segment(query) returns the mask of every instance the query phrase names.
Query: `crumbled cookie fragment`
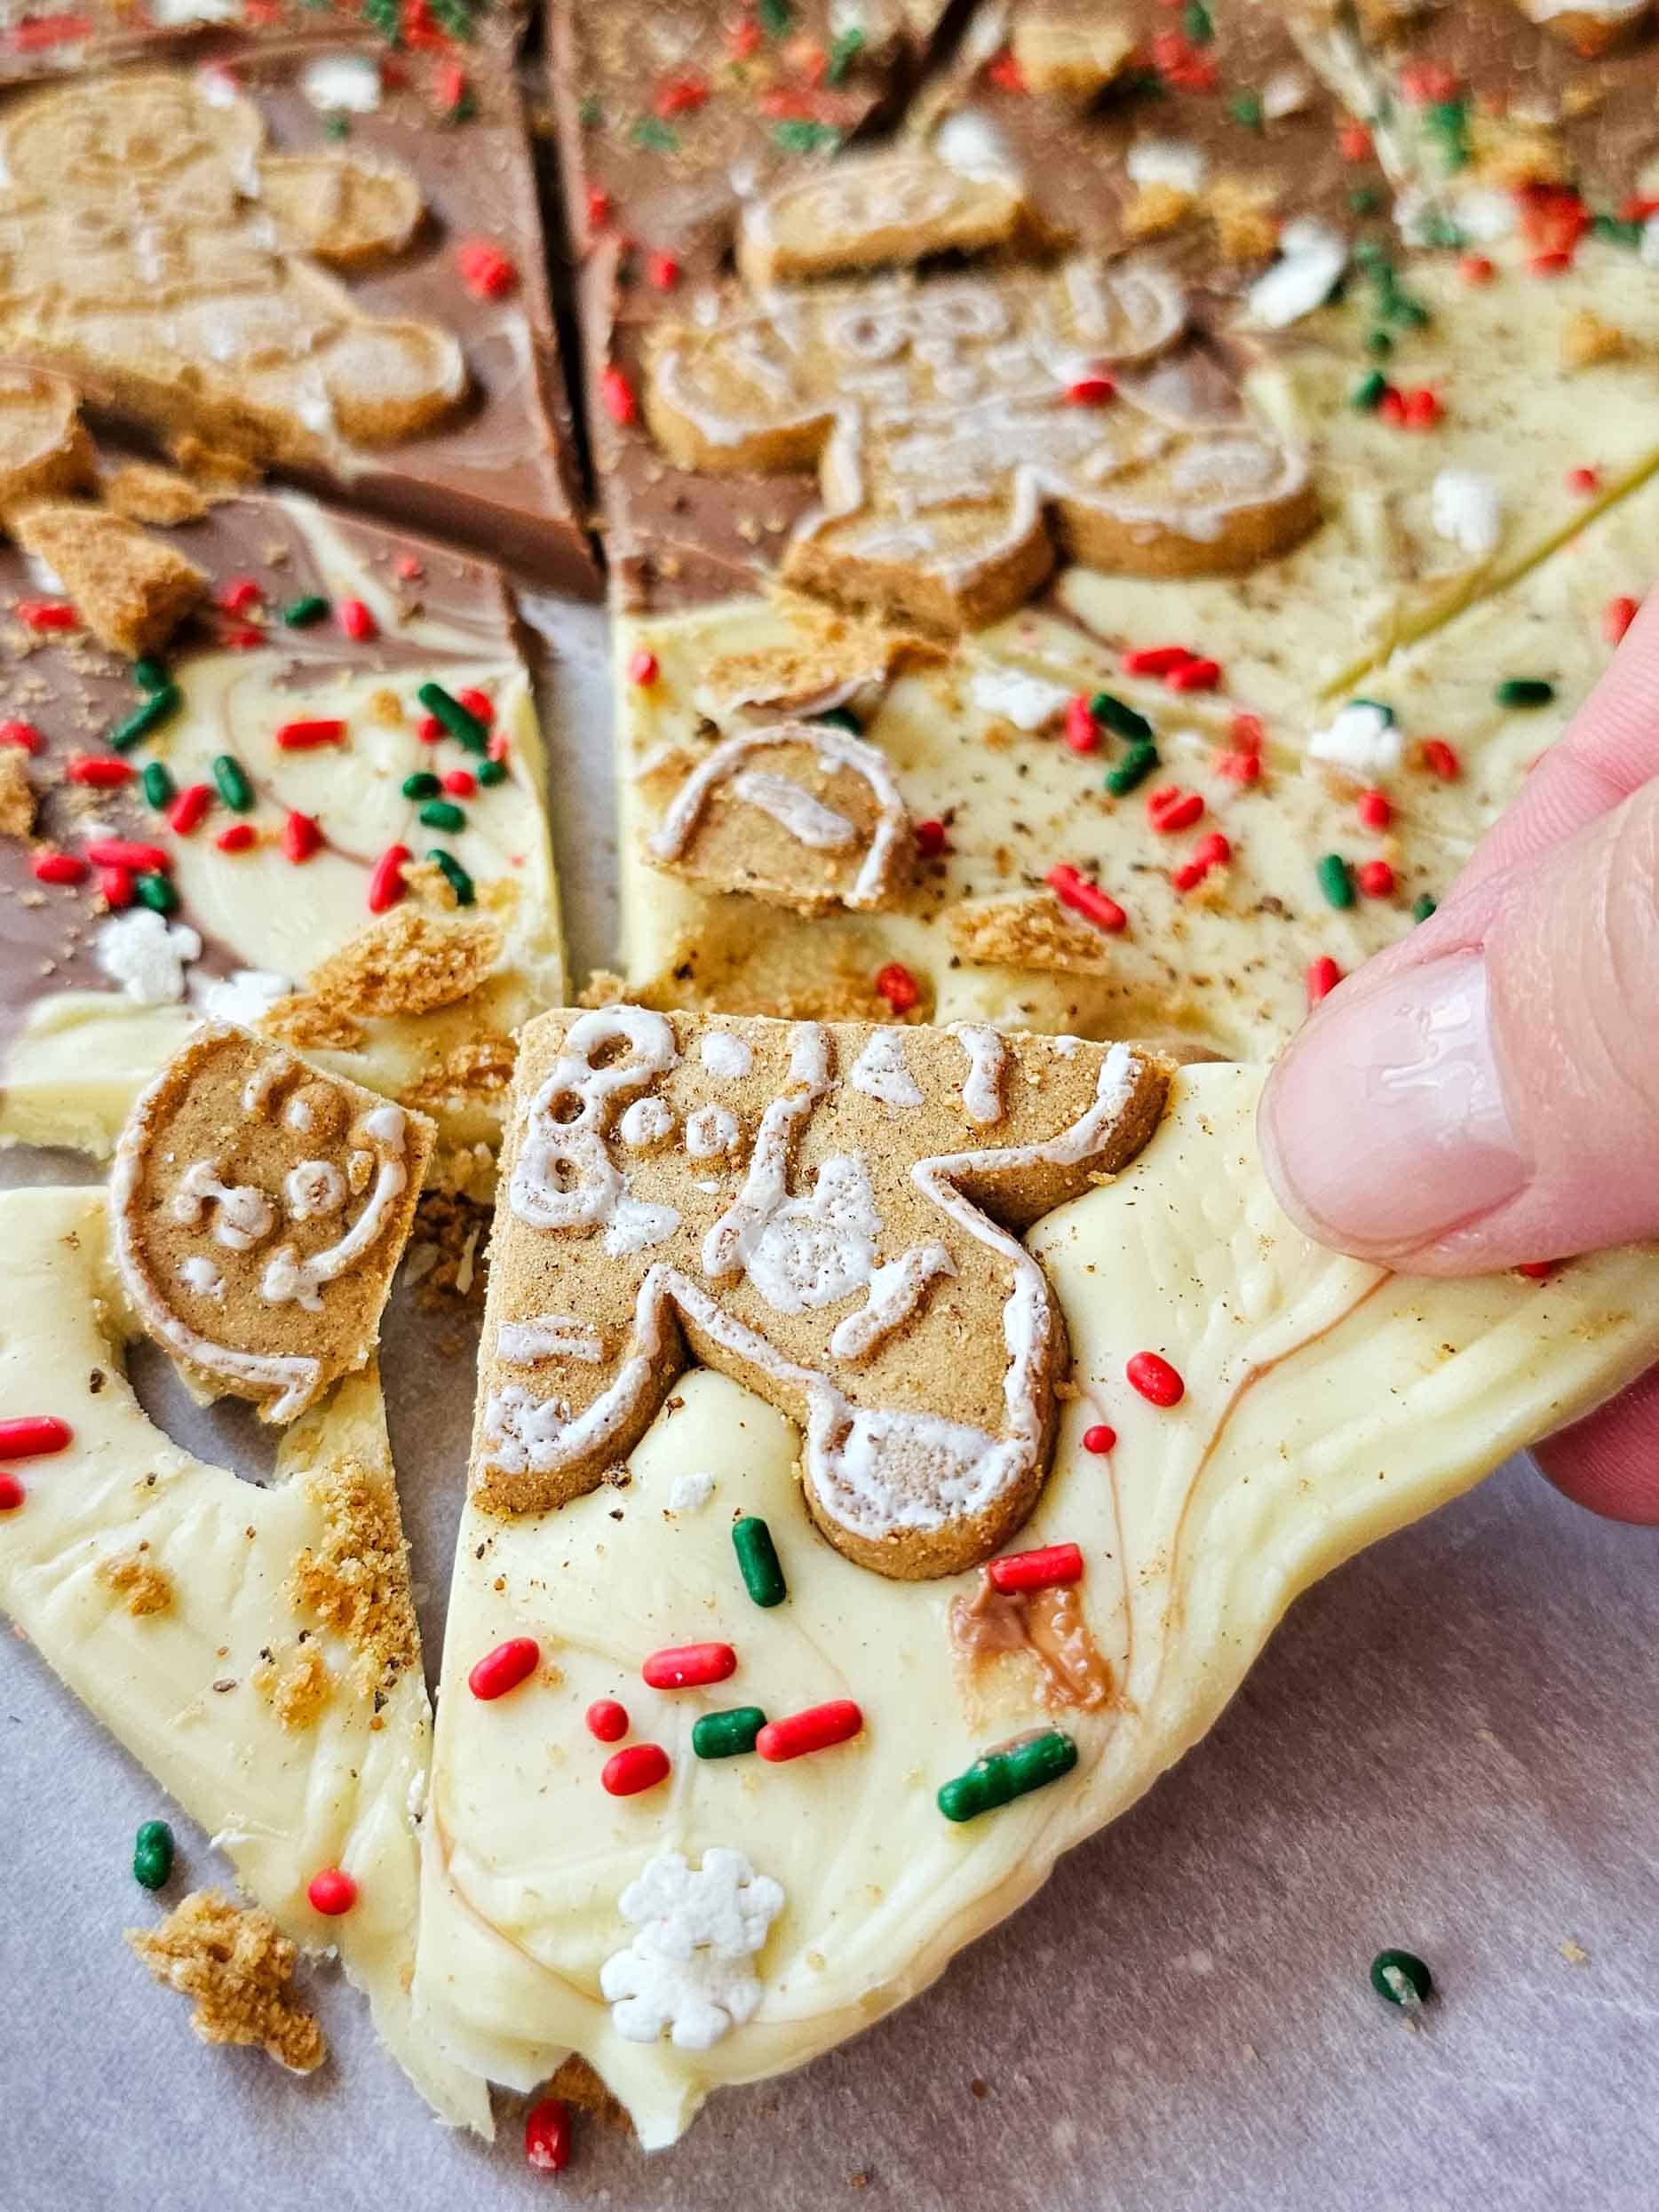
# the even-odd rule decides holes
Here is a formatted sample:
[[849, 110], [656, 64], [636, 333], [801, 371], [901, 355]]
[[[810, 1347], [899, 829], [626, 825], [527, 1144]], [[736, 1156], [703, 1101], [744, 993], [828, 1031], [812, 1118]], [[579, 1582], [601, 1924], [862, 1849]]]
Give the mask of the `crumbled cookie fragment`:
[[66, 380], [33, 369], [8, 365], [0, 369], [0, 513], [26, 500], [57, 497], [84, 488], [94, 476], [93, 448], [79, 416], [79, 396]]
[[810, 713], [832, 708], [865, 686], [883, 686], [901, 667], [943, 657], [938, 643], [907, 629], [822, 607], [795, 593], [783, 593], [779, 603], [790, 625], [787, 638], [761, 647], [716, 655], [701, 673], [695, 695], [697, 706], [720, 723], [741, 710], [762, 709]]
[[325, 1534], [319, 1549], [304, 1548], [296, 1562], [285, 1592], [290, 1606], [343, 1637], [361, 1659], [359, 1690], [366, 1695], [388, 1687], [396, 1675], [418, 1661], [418, 1629], [410, 1591], [408, 1557], [392, 1481], [347, 1457], [308, 1477], [307, 1494], [324, 1513]]
[[1238, 179], [1218, 177], [1205, 194], [1205, 208], [1215, 226], [1218, 244], [1225, 259], [1245, 264], [1270, 259], [1277, 245], [1279, 226], [1273, 211], [1271, 195]]
[[313, 1726], [332, 1694], [333, 1679], [322, 1653], [317, 1648], [297, 1645], [263, 1658], [250, 1677], [255, 1690], [266, 1700], [282, 1725], [291, 1732], [300, 1732]]
[[456, 919], [403, 905], [366, 928], [313, 971], [309, 995], [319, 1005], [352, 1019], [374, 1019], [423, 1013], [464, 1000], [486, 979], [501, 953], [501, 935], [493, 924], [482, 918]]
[[511, 1082], [517, 1051], [510, 1036], [485, 1035], [462, 1042], [449, 1049], [417, 1079], [405, 1085], [401, 1094], [410, 1105], [435, 1114], [469, 1103], [487, 1103], [502, 1099]]
[[632, 2134], [632, 2123], [625, 2107], [608, 2090], [592, 2067], [580, 2054], [572, 2053], [559, 2067], [547, 2084], [547, 2092], [596, 2120], [600, 2126]]
[[210, 580], [195, 564], [118, 514], [65, 502], [28, 507], [12, 519], [18, 542], [55, 572], [91, 632], [109, 649], [133, 659], [163, 648], [184, 618], [206, 602]]
[[125, 1598], [125, 1610], [134, 1619], [169, 1612], [174, 1595], [171, 1580], [165, 1570], [147, 1558], [147, 1543], [140, 1543], [133, 1551], [102, 1560], [96, 1571], [96, 1580], [105, 1589]]
[[1123, 71], [1135, 52], [1134, 41], [1121, 22], [1098, 19], [1093, 9], [1079, 7], [1073, 15], [1033, 15], [1016, 20], [1010, 42], [1013, 60], [1024, 84], [1035, 96], [1056, 95], [1080, 107], [1089, 106]]
[[115, 471], [101, 486], [105, 504], [115, 513], [135, 523], [170, 527], [202, 519], [209, 511], [210, 500], [200, 486], [184, 474], [154, 464], [132, 461]]
[[303, 1051], [353, 1051], [363, 1044], [365, 1033], [361, 1023], [307, 993], [291, 993], [276, 1002], [262, 1018], [259, 1026], [263, 1033]]
[[34, 827], [36, 803], [27, 769], [27, 756], [20, 748], [0, 747], [0, 836], [20, 838], [28, 837]]
[[1562, 331], [1560, 349], [1562, 366], [1572, 369], [1589, 367], [1621, 358], [1628, 349], [1628, 342], [1622, 329], [1587, 309], [1580, 309], [1569, 317]]
[[1141, 186], [1124, 210], [1121, 223], [1127, 240], [1135, 241], [1161, 234], [1180, 225], [1194, 205], [1194, 196], [1174, 185], [1164, 182], [1154, 182]]
[[258, 1908], [237, 1907], [219, 1891], [192, 1891], [155, 1928], [126, 1931], [126, 1942], [158, 1981], [194, 1999], [190, 2025], [203, 2042], [258, 2046], [291, 2072], [308, 2073], [321, 2065], [327, 2055], [327, 2043], [317, 2019], [296, 2001], [290, 1989], [298, 1955], [296, 1944], [282, 1935], [270, 1915]]
[[1111, 972], [1114, 962], [1110, 939], [1067, 916], [1051, 894], [1036, 893], [1025, 897], [964, 905], [949, 915], [948, 925], [953, 948], [964, 958], [976, 964], [1103, 974]]
[[424, 1193], [417, 1209], [409, 1265], [417, 1304], [426, 1311], [446, 1309], [456, 1301], [481, 1306], [487, 1278], [485, 1256], [492, 1207], [463, 1194], [429, 1191]]

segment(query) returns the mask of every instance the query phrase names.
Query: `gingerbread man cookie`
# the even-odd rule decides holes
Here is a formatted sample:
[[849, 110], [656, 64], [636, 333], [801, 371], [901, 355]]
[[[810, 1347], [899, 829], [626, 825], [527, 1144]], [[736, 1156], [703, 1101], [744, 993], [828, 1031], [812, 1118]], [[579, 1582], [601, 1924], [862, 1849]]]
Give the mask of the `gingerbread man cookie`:
[[901, 1580], [957, 1574], [1005, 1542], [1034, 1506], [1048, 1469], [1067, 1336], [1046, 1280], [1017, 1233], [1132, 1158], [1158, 1122], [1168, 1070], [1129, 1049], [997, 1033], [695, 1018], [619, 1008], [542, 1017], [524, 1032], [493, 1261], [474, 1460], [474, 1500], [488, 1511], [547, 1511], [591, 1490], [632, 1449], [691, 1359], [744, 1380], [801, 1427], [806, 1503], [828, 1541], [854, 1562]]
[[261, 113], [221, 75], [155, 70], [90, 83], [68, 83], [20, 101], [0, 115], [0, 348], [79, 377], [122, 408], [168, 431], [189, 432], [263, 460], [315, 461], [345, 447], [396, 444], [433, 425], [462, 398], [466, 374], [456, 338], [431, 324], [365, 315], [328, 269], [356, 270], [399, 253], [414, 235], [423, 210], [415, 179], [395, 164], [360, 161], [330, 150], [287, 156], [268, 153]]
[[204, 1395], [251, 1398], [266, 1421], [291, 1422], [337, 1377], [362, 1366], [372, 1352], [390, 1282], [409, 1233], [434, 1133], [428, 1121], [227, 1024], [201, 1029], [136, 1103], [118, 1144], [110, 1189], [116, 1264], [140, 1320]]
[[947, 245], [1012, 238], [1020, 204], [1007, 182], [980, 186], [928, 155], [848, 163], [755, 204], [746, 215], [741, 266], [772, 275], [903, 266], [853, 281], [758, 290], [706, 321], [665, 323], [652, 334], [645, 405], [653, 434], [679, 466], [710, 472], [817, 470], [824, 500], [794, 531], [782, 567], [785, 578], [824, 597], [949, 632], [988, 622], [1020, 606], [1065, 554], [1100, 570], [1174, 576], [1241, 571], [1287, 549], [1313, 527], [1319, 515], [1305, 456], [1233, 405], [1218, 418], [1207, 377], [1184, 375], [1185, 303], [1178, 285], [1157, 268], [1075, 257], [1052, 267], [1001, 263], [966, 274], [917, 274], [911, 266]]

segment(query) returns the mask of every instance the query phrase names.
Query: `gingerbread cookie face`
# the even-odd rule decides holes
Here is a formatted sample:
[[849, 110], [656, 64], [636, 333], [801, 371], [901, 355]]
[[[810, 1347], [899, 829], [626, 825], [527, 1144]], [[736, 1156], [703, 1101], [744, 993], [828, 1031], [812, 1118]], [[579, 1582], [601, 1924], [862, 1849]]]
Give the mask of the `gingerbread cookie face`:
[[337, 1377], [362, 1365], [372, 1351], [393, 1273], [406, 1241], [433, 1137], [430, 1122], [226, 1024], [202, 1029], [139, 1100], [119, 1142], [111, 1182], [115, 1252], [123, 1280], [144, 1325], [204, 1392], [253, 1399], [266, 1421], [292, 1421]]
[[811, 915], [838, 907], [859, 912], [893, 903], [903, 888], [914, 840], [903, 800], [882, 751], [832, 725], [790, 720], [734, 736], [718, 744], [679, 781], [647, 848], [655, 863], [713, 888], [739, 892]]
[[[655, 436], [679, 466], [710, 472], [817, 469], [824, 501], [794, 532], [782, 567], [786, 579], [832, 599], [951, 633], [1011, 612], [1043, 583], [1061, 552], [1101, 569], [1151, 575], [1218, 574], [1251, 567], [1298, 540], [1318, 518], [1306, 457], [1229, 405], [1218, 414], [1202, 378], [1153, 371], [1179, 344], [1186, 321], [1179, 288], [1157, 270], [1077, 258], [1055, 267], [918, 278], [902, 274], [772, 293], [707, 325], [667, 323], [653, 335], [645, 411]], [[936, 235], [906, 210], [925, 206], [930, 180], [948, 194], [967, 187], [953, 169], [915, 155], [850, 168], [784, 199], [793, 225], [795, 195], [835, 192], [842, 222], [822, 250], [838, 266], [858, 257], [861, 218], [871, 261], [933, 252]], [[746, 237], [772, 238], [770, 202], [750, 216]]]
[[385, 259], [409, 244], [422, 214], [415, 179], [396, 165], [332, 151], [282, 157], [267, 153], [263, 116], [223, 75], [151, 70], [101, 83], [66, 84], [20, 101], [0, 115], [1, 345], [35, 362], [88, 378], [136, 414], [266, 460], [316, 461], [348, 447], [396, 444], [435, 425], [462, 398], [466, 376], [456, 341], [435, 324], [366, 315], [324, 266], [356, 269]]
[[691, 1359], [747, 1381], [800, 1425], [807, 1509], [832, 1545], [856, 1562], [901, 1580], [954, 1574], [983, 1559], [1017, 1529], [1041, 1492], [1052, 1444], [1066, 1335], [1046, 1281], [1017, 1233], [1131, 1157], [1156, 1126], [1167, 1072], [1128, 1048], [1005, 1035], [988, 1027], [941, 1030], [673, 1017], [623, 1007], [544, 1018], [525, 1031], [493, 1264], [474, 1463], [474, 1498], [487, 1511], [546, 1511], [593, 1488], [642, 1434]]

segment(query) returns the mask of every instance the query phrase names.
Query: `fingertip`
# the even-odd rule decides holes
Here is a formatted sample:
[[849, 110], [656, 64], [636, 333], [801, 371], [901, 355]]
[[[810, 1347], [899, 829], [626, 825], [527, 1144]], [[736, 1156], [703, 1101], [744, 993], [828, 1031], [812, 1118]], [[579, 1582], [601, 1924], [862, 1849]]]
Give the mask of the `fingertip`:
[[1638, 1526], [1659, 1526], [1659, 1368], [1654, 1368], [1599, 1410], [1537, 1445], [1533, 1455], [1543, 1474], [1575, 1502], [1605, 1518]]

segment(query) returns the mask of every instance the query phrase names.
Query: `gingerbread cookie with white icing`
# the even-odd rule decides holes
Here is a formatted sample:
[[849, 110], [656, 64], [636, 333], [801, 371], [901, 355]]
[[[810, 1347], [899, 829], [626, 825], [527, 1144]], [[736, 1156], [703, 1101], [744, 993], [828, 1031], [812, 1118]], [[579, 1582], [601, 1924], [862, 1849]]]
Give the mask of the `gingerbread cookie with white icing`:
[[901, 1579], [925, 1579], [972, 1566], [1008, 1539], [1032, 1509], [1047, 1471], [1067, 1345], [1051, 1292], [1016, 1233], [1131, 1160], [1155, 1127], [1168, 1082], [1164, 1064], [1132, 1051], [965, 1028], [960, 1032], [759, 1020], [725, 1023], [618, 1007], [532, 1023], [523, 1038], [493, 1259], [472, 1494], [488, 1512], [542, 1512], [591, 1491], [644, 1434], [680, 1371], [694, 1360], [741, 1377], [801, 1426], [806, 1508], [831, 1544], [858, 1564]]
[[229, 1025], [208, 1024], [139, 1098], [117, 1146], [110, 1187], [116, 1264], [140, 1320], [202, 1396], [252, 1399], [265, 1421], [292, 1422], [337, 1377], [364, 1366], [375, 1348], [382, 1311], [410, 1227], [435, 1131], [430, 1122]]

